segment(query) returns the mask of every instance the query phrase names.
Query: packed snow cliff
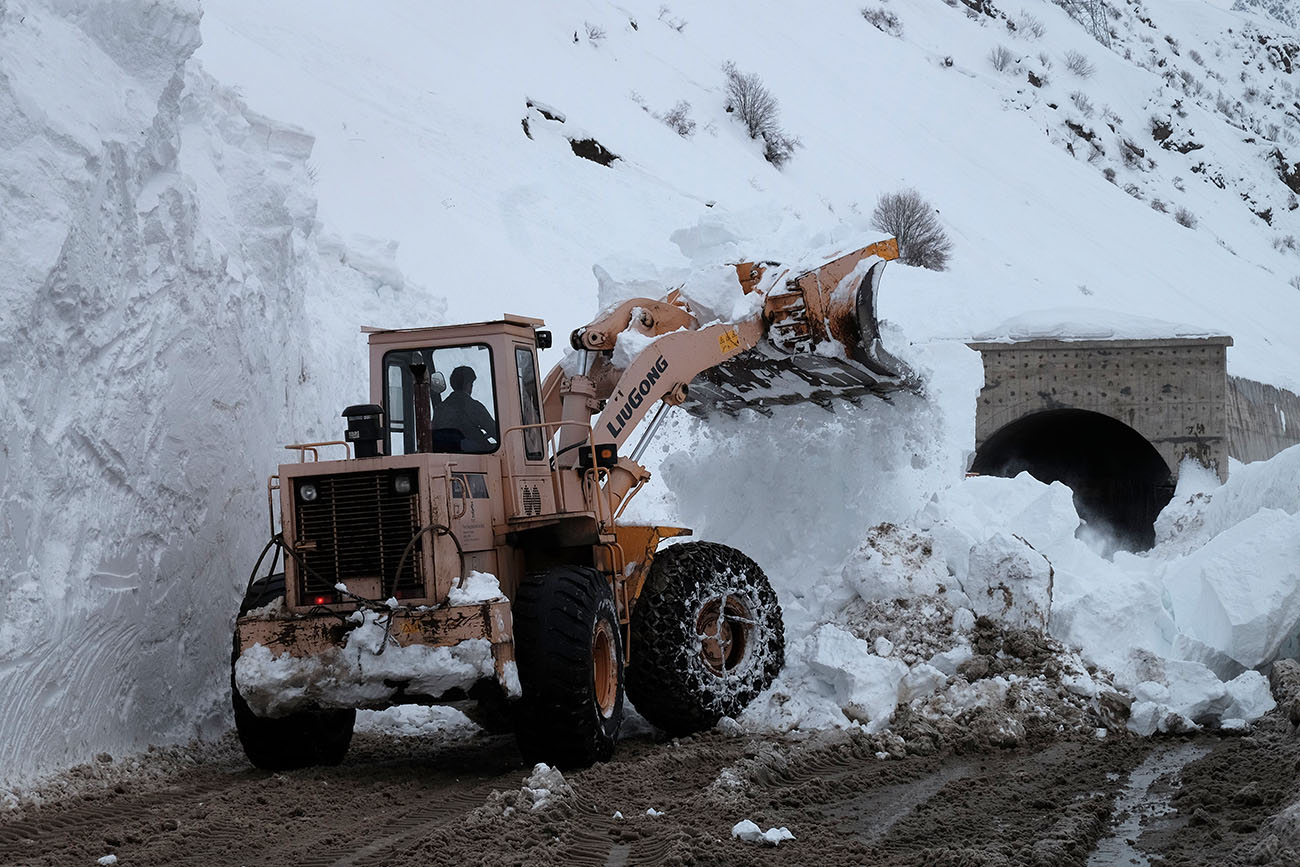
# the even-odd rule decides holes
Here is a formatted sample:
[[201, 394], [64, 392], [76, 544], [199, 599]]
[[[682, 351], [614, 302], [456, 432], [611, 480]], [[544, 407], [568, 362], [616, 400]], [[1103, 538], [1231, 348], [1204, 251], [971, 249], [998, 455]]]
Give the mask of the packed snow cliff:
[[[265, 485], [281, 444], [299, 436], [336, 440], [339, 423], [329, 415], [341, 392], [365, 396], [358, 325], [372, 309], [378, 322], [411, 305], [408, 288], [321, 235], [307, 167], [312, 136], [257, 115], [190, 60], [200, 41], [198, 3], [181, 0], [48, 3], [0, 1], [0, 364], [5, 372], [0, 389], [0, 565], [0, 781], [83, 760], [99, 751], [130, 751], [228, 728], [229, 619], [248, 575], [249, 557], [266, 534]], [[336, 304], [350, 309], [347, 323], [321, 314]]]

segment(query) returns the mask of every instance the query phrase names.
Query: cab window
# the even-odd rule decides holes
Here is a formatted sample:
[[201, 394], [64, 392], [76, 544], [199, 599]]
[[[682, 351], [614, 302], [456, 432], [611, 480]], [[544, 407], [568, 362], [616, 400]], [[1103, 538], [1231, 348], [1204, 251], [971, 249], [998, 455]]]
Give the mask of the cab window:
[[494, 452], [499, 446], [499, 429], [491, 350], [483, 343], [458, 346], [397, 350], [385, 354], [383, 364], [385, 410], [389, 433], [389, 454], [412, 454], [417, 448], [415, 381], [412, 366], [424, 364], [430, 380], [429, 408], [430, 428], [427, 434], [433, 452], [478, 454]]
[[[541, 420], [538, 393], [537, 373], [533, 351], [527, 348], [516, 347], [515, 354], [522, 420], [525, 425], [538, 424]], [[527, 460], [542, 460], [544, 456], [544, 434], [542, 428], [533, 427], [524, 429], [524, 441]]]

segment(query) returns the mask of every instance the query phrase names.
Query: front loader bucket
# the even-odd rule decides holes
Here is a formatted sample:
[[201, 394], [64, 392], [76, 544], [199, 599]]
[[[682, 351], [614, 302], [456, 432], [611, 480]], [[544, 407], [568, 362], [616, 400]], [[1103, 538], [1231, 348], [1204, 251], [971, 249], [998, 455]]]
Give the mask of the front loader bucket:
[[[766, 291], [764, 310], [766, 336], [752, 349], [698, 375], [691, 383], [685, 408], [700, 416], [717, 409], [730, 414], [744, 408], [762, 410], [769, 406], [810, 402], [829, 408], [837, 397], [856, 403], [861, 396], [872, 395], [885, 398], [897, 391], [919, 391], [921, 385], [911, 370], [883, 347], [876, 310], [877, 290], [886, 261], [897, 257], [897, 242], [890, 239], [841, 256], [813, 270], [803, 272]], [[789, 272], [776, 272], [775, 279], [764, 280], [765, 272], [774, 266], [745, 263], [736, 267], [745, 291], [762, 291], [762, 283], [777, 284]]]

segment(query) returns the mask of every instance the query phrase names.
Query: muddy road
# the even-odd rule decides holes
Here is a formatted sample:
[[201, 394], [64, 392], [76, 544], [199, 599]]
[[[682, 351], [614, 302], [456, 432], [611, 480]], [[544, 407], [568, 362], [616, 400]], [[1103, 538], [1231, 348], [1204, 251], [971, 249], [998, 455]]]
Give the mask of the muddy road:
[[[534, 865], [822, 865], [1207, 865], [1300, 864], [1300, 808], [1287, 809], [1300, 795], [1300, 744], [1290, 723], [1274, 713], [1242, 736], [1139, 739], [1128, 737], [1045, 739], [1009, 750], [986, 746], [911, 755], [900, 738], [835, 735], [800, 741], [711, 733], [674, 742], [639, 736], [623, 742], [613, 762], [570, 774], [548, 794], [523, 788], [528, 775], [509, 737], [467, 734], [458, 739], [360, 734], [342, 766], [273, 775], [249, 769], [230, 738], [199, 760], [176, 753], [126, 769], [107, 760], [66, 775], [44, 802], [0, 814], [0, 865], [91, 865], [111, 853], [122, 867], [177, 865]], [[795, 837], [773, 848], [733, 839], [730, 829], [742, 819], [791, 830]]]

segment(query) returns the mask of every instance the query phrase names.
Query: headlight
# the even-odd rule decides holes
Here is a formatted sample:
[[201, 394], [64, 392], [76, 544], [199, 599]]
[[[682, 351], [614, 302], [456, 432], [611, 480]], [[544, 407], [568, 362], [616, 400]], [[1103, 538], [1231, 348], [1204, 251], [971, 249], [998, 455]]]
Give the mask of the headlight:
[[407, 495], [411, 493], [413, 488], [411, 475], [398, 475], [394, 477], [393, 487], [396, 493], [400, 495]]
[[312, 502], [318, 499], [318, 492], [316, 486], [311, 483], [304, 483], [299, 486], [298, 491], [300, 498], [305, 502]]

